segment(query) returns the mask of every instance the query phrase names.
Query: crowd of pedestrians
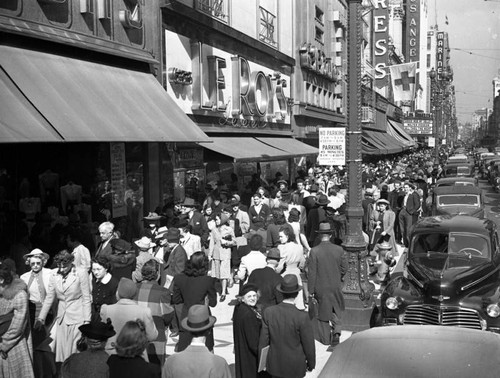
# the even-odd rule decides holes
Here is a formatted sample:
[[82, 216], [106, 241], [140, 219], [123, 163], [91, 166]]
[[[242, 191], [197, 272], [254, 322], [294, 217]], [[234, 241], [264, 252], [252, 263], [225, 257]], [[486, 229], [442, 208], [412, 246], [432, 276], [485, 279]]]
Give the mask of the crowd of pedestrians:
[[[312, 167], [298, 172], [293, 183], [276, 174], [275, 181], [267, 181], [256, 174], [248, 185], [252, 192], [250, 196], [234, 191], [222, 181], [208, 189], [204, 198], [186, 198], [181, 202], [159, 207], [144, 217], [145, 230], [138, 240], [124, 240], [110, 221], [98, 225], [99, 241], [94, 248], [85, 242], [93, 237], [83, 225], [69, 224], [62, 232], [61, 250], [54, 257], [37, 247], [22, 257], [28, 271], [14, 261], [4, 260], [0, 266], [0, 371], [2, 377], [161, 377], [231, 376], [226, 361], [213, 354], [215, 320], [210, 309], [227, 299], [230, 286], [240, 285], [232, 319], [236, 377], [301, 377], [316, 367], [314, 338], [332, 350], [339, 343], [344, 309], [342, 282], [348, 268], [342, 245], [347, 229], [345, 189], [348, 183], [346, 169], [340, 167]], [[374, 283], [384, 284], [398, 251], [397, 244], [407, 247], [409, 229], [427, 210], [427, 199], [440, 172], [440, 164], [433, 162], [431, 151], [419, 150], [410, 154], [363, 163], [363, 230], [369, 251], [373, 255], [371, 272]], [[176, 341], [175, 354], [166, 357], [165, 349], [168, 338]]]

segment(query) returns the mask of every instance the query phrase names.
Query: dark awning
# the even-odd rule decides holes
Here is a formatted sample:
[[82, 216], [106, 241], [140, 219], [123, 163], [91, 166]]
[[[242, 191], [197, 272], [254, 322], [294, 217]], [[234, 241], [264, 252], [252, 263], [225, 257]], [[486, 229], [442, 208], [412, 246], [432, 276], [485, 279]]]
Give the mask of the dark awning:
[[212, 143], [203, 144], [202, 146], [208, 149], [233, 158], [235, 162], [248, 161], [262, 161], [281, 160], [290, 158], [296, 155], [271, 146], [261, 142], [255, 138], [249, 137], [211, 137]]
[[390, 119], [388, 119], [387, 128], [387, 132], [402, 143], [407, 147], [410, 148], [416, 146], [416, 142], [413, 139], [403, 128], [400, 123]]
[[[376, 155], [394, 154], [403, 151], [404, 149], [403, 145], [393, 137], [385, 132], [381, 132], [369, 130], [362, 130], [362, 136], [364, 140], [364, 145], [372, 146], [378, 149], [378, 151], [371, 149], [367, 149], [367, 154]], [[365, 152], [364, 148], [362, 152]]]
[[[2, 94], [2, 99], [9, 97], [9, 103], [20, 102], [9, 107], [3, 102], [0, 118], [1, 135], [11, 135], [7, 142], [41, 142], [54, 141], [77, 142], [117, 141], [168, 142], [210, 142], [209, 137], [176, 105], [152, 74], [109, 66], [52, 54], [7, 46], [0, 46], [0, 66], [4, 73], [0, 79], [2, 88], [10, 87], [10, 94]], [[17, 112], [25, 107], [36, 123], [30, 126], [38, 131], [33, 133], [26, 132], [14, 133], [8, 130], [24, 128], [30, 122], [29, 116], [18, 114], [5, 114]]]
[[319, 153], [319, 149], [304, 143], [293, 138], [263, 137], [257, 137], [256, 139], [271, 146], [287, 152], [293, 155], [298, 156], [317, 154]]

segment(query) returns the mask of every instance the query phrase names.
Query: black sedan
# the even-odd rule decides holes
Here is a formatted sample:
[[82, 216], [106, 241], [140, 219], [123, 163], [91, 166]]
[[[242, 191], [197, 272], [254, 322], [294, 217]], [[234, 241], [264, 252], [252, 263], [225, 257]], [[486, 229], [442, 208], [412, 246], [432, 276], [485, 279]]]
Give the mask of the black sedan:
[[496, 224], [490, 220], [458, 215], [458, 216], [436, 216], [424, 218], [413, 227], [408, 252], [405, 258], [403, 272], [392, 277], [381, 296], [381, 325], [400, 325], [415, 324], [442, 325], [492, 331], [500, 334], [500, 247]]

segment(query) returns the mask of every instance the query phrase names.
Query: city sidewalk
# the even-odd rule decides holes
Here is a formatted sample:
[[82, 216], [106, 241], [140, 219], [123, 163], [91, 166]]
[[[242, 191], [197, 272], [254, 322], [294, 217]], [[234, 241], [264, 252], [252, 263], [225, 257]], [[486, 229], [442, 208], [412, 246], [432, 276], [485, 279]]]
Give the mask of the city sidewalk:
[[[233, 337], [232, 316], [234, 309], [234, 299], [239, 289], [239, 285], [235, 285], [229, 289], [230, 294], [226, 298], [226, 302], [218, 303], [215, 308], [211, 309], [213, 314], [217, 319], [214, 330], [214, 336], [215, 342], [214, 353], [225, 358], [231, 369], [234, 378], [235, 377], [234, 370], [235, 357], [233, 351]], [[316, 341], [316, 368], [311, 372], [306, 374], [307, 378], [317, 377], [322, 369], [331, 353], [326, 351], [328, 347]], [[174, 353], [175, 344], [178, 338], [172, 339], [169, 337], [166, 350], [167, 356]], [[352, 335], [350, 331], [343, 331], [341, 337], [341, 343]]]

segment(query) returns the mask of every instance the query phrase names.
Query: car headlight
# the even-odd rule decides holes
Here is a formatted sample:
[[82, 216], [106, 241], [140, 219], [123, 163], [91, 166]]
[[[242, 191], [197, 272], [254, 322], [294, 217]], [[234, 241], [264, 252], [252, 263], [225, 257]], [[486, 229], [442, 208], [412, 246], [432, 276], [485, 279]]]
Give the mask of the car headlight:
[[496, 318], [500, 316], [500, 306], [497, 304], [491, 304], [489, 305], [488, 305], [486, 310], [488, 315], [491, 317]]
[[387, 308], [391, 310], [394, 310], [398, 308], [400, 303], [396, 297], [389, 297], [385, 302]]

